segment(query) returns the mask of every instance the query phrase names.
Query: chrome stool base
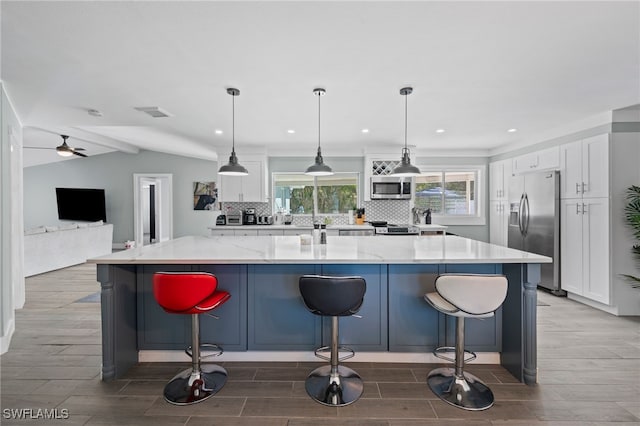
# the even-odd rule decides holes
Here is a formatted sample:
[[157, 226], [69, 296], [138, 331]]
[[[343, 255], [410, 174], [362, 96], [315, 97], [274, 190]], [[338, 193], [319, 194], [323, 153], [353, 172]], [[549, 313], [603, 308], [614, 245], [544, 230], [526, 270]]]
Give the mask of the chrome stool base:
[[464, 372], [462, 377], [456, 376], [454, 368], [438, 368], [428, 373], [427, 382], [432, 391], [442, 400], [459, 408], [472, 411], [478, 411], [490, 408], [494, 403], [494, 397], [492, 391], [474, 375], [466, 372]]
[[305, 385], [306, 390], [310, 397], [320, 404], [337, 407], [349, 405], [359, 399], [363, 392], [363, 382], [360, 376], [353, 370], [347, 367], [341, 365], [337, 366], [337, 375], [332, 375], [332, 369], [330, 365], [326, 365], [317, 368], [311, 372], [306, 380]]
[[194, 372], [192, 368], [187, 369], [181, 372], [172, 379], [164, 388], [164, 397], [167, 402], [176, 405], [188, 405], [197, 403], [205, 400], [217, 393], [225, 384], [227, 380], [227, 372], [223, 367], [213, 364], [202, 364], [199, 372]]

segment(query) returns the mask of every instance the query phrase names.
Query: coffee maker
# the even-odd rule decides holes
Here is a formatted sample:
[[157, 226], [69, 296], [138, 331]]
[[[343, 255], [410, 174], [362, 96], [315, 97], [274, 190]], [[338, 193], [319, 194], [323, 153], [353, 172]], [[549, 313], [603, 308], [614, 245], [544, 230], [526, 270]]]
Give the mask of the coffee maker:
[[255, 210], [255, 208], [248, 208], [244, 210], [243, 215], [243, 219], [242, 221], [243, 225], [255, 225], [257, 224], [257, 220]]

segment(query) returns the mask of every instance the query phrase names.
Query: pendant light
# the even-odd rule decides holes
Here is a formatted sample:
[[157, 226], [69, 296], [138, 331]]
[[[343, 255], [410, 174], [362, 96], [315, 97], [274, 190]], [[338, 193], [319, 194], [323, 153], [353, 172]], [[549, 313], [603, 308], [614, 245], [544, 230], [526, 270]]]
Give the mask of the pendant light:
[[229, 163], [219, 168], [218, 174], [230, 176], [245, 176], [249, 174], [246, 168], [239, 164], [235, 151], [235, 97], [240, 95], [240, 91], [235, 88], [228, 88], [227, 93], [232, 96], [232, 150], [231, 155], [229, 158]]
[[420, 170], [415, 166], [411, 165], [410, 154], [407, 143], [407, 96], [412, 93], [413, 89], [410, 87], [405, 87], [400, 90], [400, 94], [405, 97], [405, 145], [402, 151], [402, 156], [400, 165], [393, 169], [391, 175], [403, 177], [408, 177], [417, 176], [421, 174]]
[[328, 165], [324, 164], [323, 159], [321, 152], [320, 141], [320, 100], [321, 96], [325, 95], [325, 89], [317, 88], [312, 91], [318, 98], [318, 147], [317, 154], [315, 158], [315, 163], [307, 168], [305, 172], [306, 175], [317, 176], [328, 176], [334, 174], [332, 170]]

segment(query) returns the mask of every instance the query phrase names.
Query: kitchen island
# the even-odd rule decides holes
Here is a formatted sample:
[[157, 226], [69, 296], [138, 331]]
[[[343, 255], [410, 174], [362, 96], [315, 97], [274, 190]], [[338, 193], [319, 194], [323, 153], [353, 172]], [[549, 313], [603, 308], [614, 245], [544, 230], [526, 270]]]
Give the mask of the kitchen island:
[[424, 362], [430, 361], [429, 354], [435, 347], [453, 344], [455, 327], [452, 320], [432, 309], [422, 298], [425, 292], [432, 291], [435, 278], [440, 273], [460, 273], [505, 274], [509, 282], [507, 298], [495, 317], [482, 321], [470, 320], [467, 327], [467, 345], [471, 350], [499, 354], [499, 362], [519, 380], [529, 384], [536, 383], [536, 287], [540, 277], [540, 264], [551, 262], [550, 258], [456, 236], [435, 235], [431, 236], [395, 236], [391, 238], [367, 236], [336, 236], [329, 238], [327, 245], [303, 245], [299, 236], [227, 237], [188, 236], [153, 245], [118, 252], [90, 260], [98, 265], [98, 280], [101, 284], [103, 360], [102, 377], [106, 382], [120, 377], [138, 361], [166, 361], [190, 344], [189, 316], [167, 314], [155, 303], [152, 290], [152, 273], [160, 271], [204, 271], [214, 273], [218, 278], [220, 288], [231, 292], [231, 299], [215, 312], [219, 320], [205, 316], [201, 318], [202, 341], [219, 342], [225, 349], [224, 359], [237, 360], [295, 359], [304, 360], [328, 338], [329, 322], [308, 312], [301, 301], [298, 291], [298, 277], [304, 274], [361, 275], [367, 280], [367, 292], [360, 313], [363, 318], [348, 317], [341, 320], [341, 341], [361, 354], [375, 356], [375, 360], [397, 362], [406, 354], [422, 355]]

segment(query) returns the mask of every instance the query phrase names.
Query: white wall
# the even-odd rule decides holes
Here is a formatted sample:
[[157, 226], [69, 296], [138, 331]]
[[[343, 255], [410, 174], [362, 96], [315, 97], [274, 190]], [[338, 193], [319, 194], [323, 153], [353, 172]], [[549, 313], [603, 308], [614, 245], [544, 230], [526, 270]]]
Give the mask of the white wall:
[[0, 210], [0, 292], [1, 296], [0, 309], [0, 353], [7, 352], [15, 326], [15, 309], [23, 307], [24, 299], [23, 248], [22, 218], [22, 127], [5, 91], [4, 86], [0, 83]]
[[105, 189], [107, 221], [114, 225], [114, 243], [120, 244], [127, 240], [134, 240], [133, 222], [133, 173], [173, 173], [173, 237], [189, 235], [208, 235], [207, 228], [215, 222], [213, 211], [193, 211], [193, 181], [217, 181], [217, 162], [145, 151], [137, 154], [129, 154], [117, 152], [24, 168], [24, 229], [38, 226], [58, 223], [55, 187], [72, 187], [101, 188]]

